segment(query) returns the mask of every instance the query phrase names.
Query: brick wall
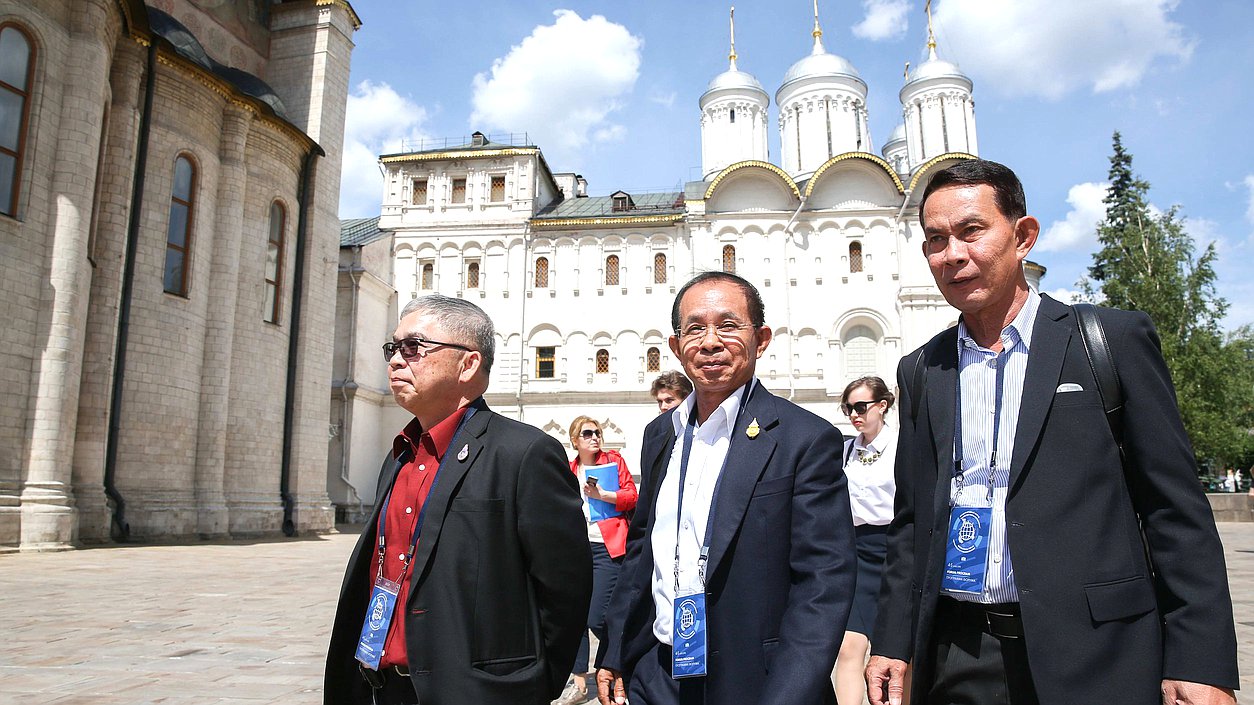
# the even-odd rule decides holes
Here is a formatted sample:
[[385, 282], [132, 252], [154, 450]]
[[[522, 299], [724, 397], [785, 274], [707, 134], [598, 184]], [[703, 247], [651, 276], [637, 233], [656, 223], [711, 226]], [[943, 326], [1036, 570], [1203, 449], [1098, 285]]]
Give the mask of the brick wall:
[[[279, 494], [280, 462], [301, 169], [310, 142], [296, 130], [274, 121], [218, 81], [163, 50], [157, 73], [136, 253], [116, 473], [134, 538], [277, 532], [282, 516]], [[7, 393], [0, 403], [0, 550], [53, 548], [108, 539], [110, 518], [102, 490], [119, 307], [147, 54], [145, 42], [122, 32], [120, 8], [110, 0], [37, 0], [0, 10], [0, 21], [19, 20], [36, 43], [36, 76], [17, 218], [0, 216], [0, 296], [6, 301], [6, 334], [0, 340], [0, 379]], [[216, 59], [254, 71], [284, 85], [283, 97], [294, 106], [290, 123], [319, 141], [328, 154], [306, 201], [311, 223], [298, 376], [293, 490], [300, 493], [298, 529], [329, 529], [331, 512], [326, 498], [327, 398], [334, 310], [339, 163], [352, 28], [344, 7], [289, 2], [274, 14], [298, 29], [278, 62], [240, 53], [241, 37], [186, 14], [194, 8], [182, 1], [156, 4], [207, 30], [200, 40]], [[194, 162], [196, 174], [186, 297], [164, 293], [163, 275], [174, 162], [182, 154]], [[279, 324], [263, 322], [264, 269], [271, 205], [277, 200], [287, 208]]]

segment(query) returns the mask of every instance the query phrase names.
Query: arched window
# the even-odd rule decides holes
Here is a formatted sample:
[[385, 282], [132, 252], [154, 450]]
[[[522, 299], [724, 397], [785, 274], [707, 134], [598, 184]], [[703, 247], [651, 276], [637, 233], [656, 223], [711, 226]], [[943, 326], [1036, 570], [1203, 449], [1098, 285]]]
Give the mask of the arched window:
[[549, 288], [549, 262], [547, 257], [538, 257], [535, 261], [535, 279], [534, 284], [535, 288]]
[[276, 200], [270, 207], [270, 221], [265, 270], [265, 305], [263, 317], [266, 322], [277, 323], [279, 319], [283, 247], [285, 238], [286, 214], [284, 206]]
[[466, 289], [477, 289], [480, 285], [480, 266], [478, 262], [471, 262], [467, 265], [466, 280]]
[[866, 325], [855, 325], [846, 332], [844, 345], [846, 378], [851, 379], [877, 374], [876, 355], [876, 333]]
[[0, 213], [16, 216], [32, 87], [34, 75], [34, 53], [31, 40], [25, 31], [12, 24], [0, 25]]
[[859, 241], [854, 241], [849, 244], [849, 269], [850, 273], [858, 273], [863, 271], [863, 265], [862, 246]]
[[605, 261], [605, 286], [615, 286], [619, 285], [619, 257], [616, 255], [609, 255]]
[[551, 379], [555, 378], [555, 347], [550, 346], [536, 348], [536, 377], [540, 379]]
[[425, 290], [429, 290], [433, 289], [433, 263], [429, 262], [421, 264], [421, 289]]
[[193, 222], [196, 181], [195, 167], [187, 156], [180, 155], [175, 162], [167, 231], [167, 245], [164, 274], [164, 291], [184, 297], [188, 294], [187, 274]]
[[665, 253], [655, 253], [654, 259], [653, 272], [654, 276], [653, 279], [655, 284], [663, 284], [667, 282], [667, 258]]
[[729, 273], [735, 273], [736, 269], [736, 251], [734, 245], [725, 245], [722, 249], [722, 271]]
[[646, 353], [646, 370], [649, 372], [660, 372], [660, 350], [656, 347], [649, 347]]
[[610, 357], [607, 349], [600, 349], [596, 351], [595, 360], [596, 365], [595, 370], [597, 374], [605, 374], [609, 372]]

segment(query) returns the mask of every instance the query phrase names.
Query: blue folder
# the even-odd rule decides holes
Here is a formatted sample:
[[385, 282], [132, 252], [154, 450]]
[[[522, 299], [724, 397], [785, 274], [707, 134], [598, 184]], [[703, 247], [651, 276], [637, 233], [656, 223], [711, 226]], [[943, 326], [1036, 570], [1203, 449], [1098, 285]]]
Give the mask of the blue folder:
[[[596, 477], [598, 487], [606, 491], [619, 491], [618, 467], [616, 463], [595, 466], [587, 466], [583, 468], [587, 477]], [[589, 506], [591, 521], [599, 521], [621, 515], [614, 504], [591, 498], [587, 498]]]

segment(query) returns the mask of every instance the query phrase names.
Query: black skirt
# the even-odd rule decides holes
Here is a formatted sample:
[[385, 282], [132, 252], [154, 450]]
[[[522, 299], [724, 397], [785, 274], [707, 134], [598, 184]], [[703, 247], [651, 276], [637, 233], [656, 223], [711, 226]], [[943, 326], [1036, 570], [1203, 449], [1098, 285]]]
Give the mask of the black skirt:
[[865, 635], [869, 640], [873, 641], [872, 633], [877, 615], [878, 598], [886, 555], [886, 543], [887, 525], [861, 525], [855, 527], [857, 566], [857, 581], [848, 624], [847, 630]]

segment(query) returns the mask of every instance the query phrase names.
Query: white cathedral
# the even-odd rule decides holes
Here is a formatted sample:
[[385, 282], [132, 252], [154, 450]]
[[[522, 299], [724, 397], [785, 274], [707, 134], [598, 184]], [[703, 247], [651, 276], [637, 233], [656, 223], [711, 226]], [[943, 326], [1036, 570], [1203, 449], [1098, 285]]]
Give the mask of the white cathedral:
[[[874, 373], [893, 383], [898, 359], [958, 319], [937, 290], [921, 253], [917, 203], [931, 173], [978, 154], [972, 83], [954, 64], [940, 59], [930, 35], [928, 60], [909, 71], [899, 94], [903, 120], [876, 155], [868, 125], [866, 84], [850, 61], [825, 50], [816, 13], [812, 51], [789, 68], [774, 95], [782, 154], [774, 161], [767, 152], [770, 96], [755, 77], [737, 68], [733, 37], [728, 70], [713, 78], [699, 101], [703, 180], [687, 183], [682, 192], [626, 193], [590, 198], [582, 176], [551, 171], [539, 147], [513, 137], [491, 139], [477, 132], [468, 143], [380, 156], [386, 180], [379, 218], [343, 222], [329, 475], [329, 495], [350, 519], [373, 503], [375, 478], [408, 414], [391, 401], [380, 345], [390, 338], [401, 305], [431, 291], [469, 299], [484, 308], [497, 325], [497, 356], [486, 401], [497, 411], [535, 425], [569, 446], [566, 429], [576, 415], [593, 415], [606, 429], [606, 446], [619, 449], [637, 476], [640, 433], [657, 412], [647, 390], [659, 372], [680, 367], [667, 346], [671, 305], [677, 289], [696, 272], [721, 269], [743, 275], [760, 289], [775, 336], [756, 370], [766, 387], [851, 431], [837, 404], [848, 380]], [[1045, 270], [1029, 262], [1028, 277], [1035, 287]]]

